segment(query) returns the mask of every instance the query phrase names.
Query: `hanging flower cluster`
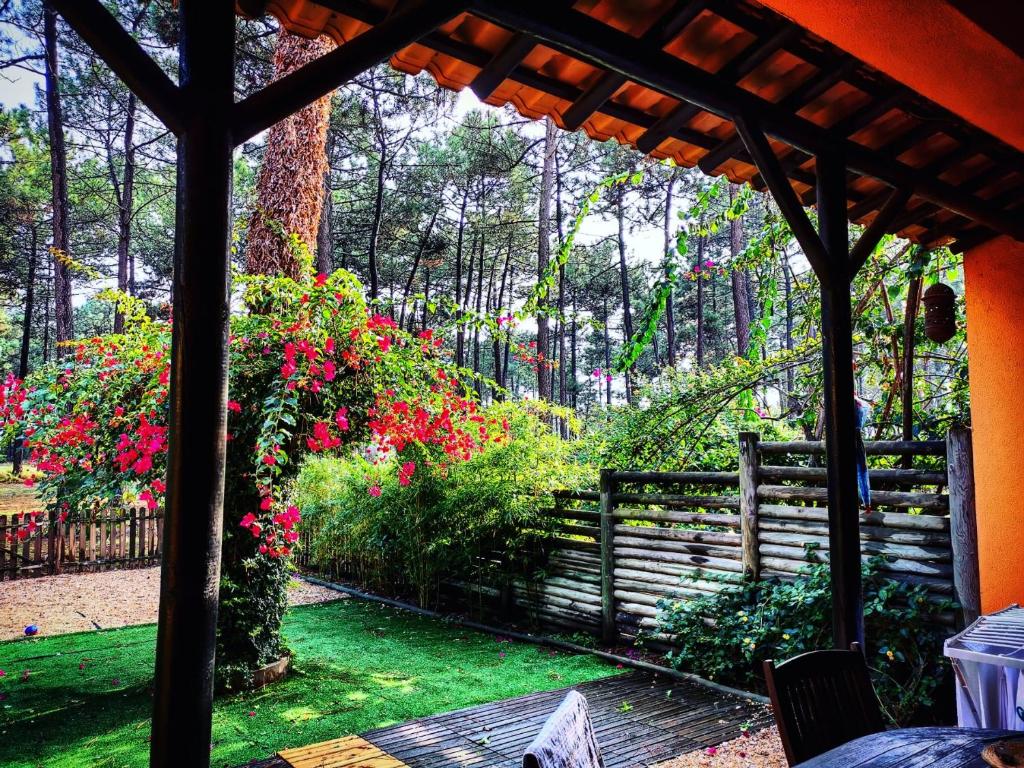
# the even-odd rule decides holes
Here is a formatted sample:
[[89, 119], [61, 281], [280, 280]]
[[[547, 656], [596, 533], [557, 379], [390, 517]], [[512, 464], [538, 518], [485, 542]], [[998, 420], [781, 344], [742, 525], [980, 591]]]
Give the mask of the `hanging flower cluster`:
[[[298, 279], [267, 276], [242, 276], [244, 313], [232, 317], [227, 438], [227, 473], [250, 484], [257, 502], [237, 522], [252, 535], [258, 553], [274, 559], [289, 555], [298, 537], [301, 511], [287, 503], [283, 490], [303, 453], [371, 449], [381, 460], [395, 456], [399, 483], [410, 483], [417, 466], [405, 453], [439, 451], [438, 464], [469, 459], [489, 442], [505, 440], [508, 426], [481, 415], [471, 390], [460, 383], [444, 360], [443, 339], [431, 330], [412, 335], [398, 328], [393, 318], [368, 311], [358, 282], [346, 271]], [[63, 514], [85, 514], [97, 505], [119, 504], [134, 497], [154, 510], [163, 504], [168, 443], [167, 408], [171, 323], [150, 319], [141, 303], [120, 299], [126, 310], [126, 333], [83, 340], [56, 366], [38, 371], [26, 383], [9, 376], [0, 389], [0, 416], [8, 439], [22, 433], [43, 478], [39, 485], [44, 498]], [[34, 523], [23, 528], [27, 537], [42, 527]]]

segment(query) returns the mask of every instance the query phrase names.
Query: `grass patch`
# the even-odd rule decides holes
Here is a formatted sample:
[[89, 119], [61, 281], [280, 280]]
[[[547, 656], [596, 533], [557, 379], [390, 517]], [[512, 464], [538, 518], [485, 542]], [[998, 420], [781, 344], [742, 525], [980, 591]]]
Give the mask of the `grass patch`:
[[[498, 641], [495, 637], [371, 603], [347, 600], [292, 609], [285, 618], [285, 637], [297, 656], [294, 671], [286, 680], [261, 691], [217, 699], [214, 710], [212, 765], [229, 767], [282, 750], [458, 708], [571, 685], [616, 673], [617, 669], [591, 656], [569, 655], [533, 645]], [[147, 766], [156, 627], [148, 626], [0, 643], [0, 695], [0, 765], [12, 768], [46, 768]]]

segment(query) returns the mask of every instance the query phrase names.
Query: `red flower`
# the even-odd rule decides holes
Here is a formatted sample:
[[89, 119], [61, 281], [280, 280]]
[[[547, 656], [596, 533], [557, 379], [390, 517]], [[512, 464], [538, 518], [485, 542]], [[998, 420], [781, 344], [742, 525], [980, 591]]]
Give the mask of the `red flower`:
[[240, 520], [240, 527], [248, 528], [254, 524], [257, 520], [256, 516], [252, 513], [248, 513]]
[[240, 404], [237, 401], [229, 400], [227, 404], [228, 410], [236, 413], [240, 413], [242, 409]]
[[377, 485], [372, 485], [368, 490], [369, 495], [373, 497], [381, 497], [381, 488]]

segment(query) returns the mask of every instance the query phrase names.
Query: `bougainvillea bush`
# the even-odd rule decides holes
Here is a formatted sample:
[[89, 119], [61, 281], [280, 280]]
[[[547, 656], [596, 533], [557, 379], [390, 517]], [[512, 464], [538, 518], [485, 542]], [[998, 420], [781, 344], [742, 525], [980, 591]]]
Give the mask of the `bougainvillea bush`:
[[[403, 588], [423, 606], [436, 606], [441, 581], [470, 581], [498, 588], [507, 587], [512, 579], [529, 572], [540, 563], [543, 539], [553, 531], [553, 519], [542, 514], [542, 508], [552, 506], [551, 491], [560, 488], [591, 487], [596, 480], [593, 469], [575, 460], [575, 442], [562, 439], [550, 430], [551, 410], [567, 416], [559, 409], [528, 401], [495, 403], [477, 415], [484, 423], [499, 422], [509, 439], [492, 440], [466, 461], [455, 463], [438, 461], [438, 447], [416, 442], [378, 464], [358, 455], [309, 458], [295, 483], [294, 502], [302, 508], [311, 534], [310, 556], [325, 571], [340, 567], [366, 585], [386, 591]], [[404, 471], [415, 464], [415, 474]]]
[[[286, 603], [287, 560], [298, 538], [302, 512], [286, 501], [285, 491], [305, 455], [327, 453], [365, 456], [370, 466], [393, 465], [392, 456], [404, 457], [396, 467], [396, 482], [412, 482], [428, 461], [436, 472], [467, 460], [489, 443], [506, 440], [506, 424], [481, 414], [470, 390], [442, 357], [441, 340], [428, 331], [415, 335], [399, 330], [391, 318], [372, 313], [363, 301], [360, 283], [347, 271], [314, 276], [308, 268], [300, 280], [265, 275], [240, 277], [236, 304], [241, 308], [232, 318], [224, 532], [217, 668], [223, 685], [242, 684], [253, 670], [284, 653], [279, 629]], [[141, 304], [120, 298], [127, 319], [124, 333], [79, 341], [58, 364], [34, 373], [27, 381], [7, 380], [0, 403], [8, 438], [24, 433], [33, 463], [45, 474], [38, 485], [55, 521], [87, 516], [95, 508], [141, 500], [155, 509], [163, 504], [168, 437], [168, 394], [171, 322], [149, 318]]]

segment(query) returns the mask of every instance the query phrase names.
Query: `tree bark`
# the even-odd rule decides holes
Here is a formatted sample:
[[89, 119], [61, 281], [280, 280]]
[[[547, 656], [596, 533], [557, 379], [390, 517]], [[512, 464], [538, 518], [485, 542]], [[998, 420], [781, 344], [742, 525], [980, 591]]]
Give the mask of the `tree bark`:
[[322, 274], [329, 274], [334, 271], [333, 262], [333, 195], [330, 164], [331, 146], [330, 132], [328, 134], [325, 152], [327, 164], [323, 179], [323, 198], [317, 234], [316, 250], [314, 256], [315, 271]]
[[[18, 374], [19, 379], [24, 380], [28, 374], [32, 321], [33, 315], [38, 243], [38, 229], [34, 223], [31, 228], [30, 245], [24, 312]], [[14, 443], [12, 466], [12, 471], [15, 477], [20, 476], [22, 465], [22, 449], [24, 442], [24, 437], [19, 434]]]
[[612, 401], [612, 391], [610, 374], [611, 366], [610, 337], [609, 339], [609, 313], [607, 299], [605, 297], [603, 306], [604, 312], [603, 335], [605, 368], [603, 375], [605, 379], [606, 399], [607, 405], [611, 407]]
[[[537, 269], [538, 275], [542, 280], [548, 268], [550, 261], [551, 209], [557, 139], [557, 129], [551, 118], [545, 118], [545, 138], [543, 146], [543, 157], [539, 206], [538, 251]], [[547, 303], [544, 299], [538, 307], [536, 348], [538, 361], [537, 373], [538, 391], [538, 399], [551, 400], [552, 372], [550, 367], [549, 320], [547, 313]]]
[[[117, 271], [118, 290], [125, 293], [134, 294], [134, 281], [130, 270], [131, 233], [133, 217], [133, 203], [135, 168], [134, 130], [137, 101], [134, 93], [129, 93], [126, 110], [126, 117], [123, 141], [124, 167], [123, 175], [118, 194], [118, 226]], [[124, 329], [124, 315], [117, 309], [114, 320], [114, 333], [122, 333]], [[114, 174], [113, 165], [110, 172]]]
[[[464, 308], [462, 297], [462, 272], [465, 224], [465, 216], [469, 193], [468, 188], [463, 195], [460, 210], [457, 236], [455, 274], [455, 304], [460, 316]], [[464, 364], [464, 349], [465, 331], [460, 321], [456, 328], [456, 365], [460, 367]]]
[[[479, 375], [480, 367], [480, 336], [479, 320], [482, 311], [483, 283], [485, 246], [485, 237], [481, 233], [480, 244], [480, 252], [477, 273], [477, 281], [475, 303], [475, 314], [473, 338], [473, 372]], [[482, 385], [478, 377], [475, 382], [478, 397], [482, 397]]]
[[[420, 238], [417, 250], [410, 273], [405, 285], [402, 298], [402, 306], [400, 312], [399, 326], [402, 327], [404, 323], [406, 312], [406, 305], [411, 292], [417, 270], [441, 209], [437, 209], [433, 214], [427, 228]], [[412, 313], [415, 314], [415, 306]]]
[[55, 331], [55, 357], [59, 359], [65, 354], [62, 343], [73, 339], [72, 284], [70, 270], [70, 228], [68, 218], [68, 202], [65, 140], [59, 78], [59, 60], [57, 34], [57, 13], [47, 1], [44, 5], [44, 42], [46, 63], [45, 84], [48, 136], [50, 147], [52, 195], [52, 233]]
[[[671, 258], [670, 254], [674, 249], [671, 227], [674, 186], [677, 178], [677, 169], [673, 169], [666, 185], [664, 224], [664, 251], [666, 263], [666, 272], [668, 262]], [[670, 288], [666, 302], [666, 335], [667, 359], [669, 367], [676, 367], [676, 351], [674, 305], [675, 298], [674, 291]]]
[[[910, 281], [904, 320], [904, 329], [901, 388], [902, 424], [902, 439], [908, 441], [913, 439], [914, 413], [914, 373], [916, 334], [916, 323], [921, 294], [922, 278], [919, 274]], [[911, 461], [912, 457], [907, 456], [902, 461], [902, 466], [907, 469], [912, 465]]]
[[[736, 267], [736, 263], [743, 249], [743, 217], [738, 217], [730, 221], [730, 253], [732, 260], [731, 278], [734, 309], [737, 353], [740, 357], [746, 357], [749, 351], [751, 317], [749, 295], [748, 276], [745, 270]], [[730, 185], [730, 202], [734, 202], [737, 195], [737, 185]]]
[[[617, 242], [619, 257], [619, 268], [623, 315], [623, 330], [624, 342], [628, 344], [633, 336], [633, 325], [631, 311], [631, 303], [628, 268], [626, 256], [624, 200], [624, 189], [623, 185], [617, 185], [615, 208], [617, 227]], [[632, 403], [633, 396], [632, 389], [632, 379], [630, 370], [628, 367], [625, 372], [625, 387], [627, 403]], [[610, 363], [606, 360], [606, 364], [610, 367]]]
[[698, 368], [703, 367], [705, 355], [704, 336], [704, 278], [703, 274], [704, 236], [699, 235], [697, 245], [696, 266], [700, 268], [696, 275], [696, 359]]
[[[327, 171], [326, 143], [331, 98], [328, 94], [273, 126], [269, 131], [257, 183], [257, 204], [250, 221], [246, 250], [246, 270], [253, 274], [279, 274], [294, 278], [299, 277], [299, 264], [288, 243], [276, 230], [278, 224], [286, 236], [295, 234], [312, 252], [316, 246], [324, 199], [324, 177]], [[278, 37], [274, 57], [275, 81], [334, 49], [335, 43], [325, 36], [311, 40], [282, 31]]]

